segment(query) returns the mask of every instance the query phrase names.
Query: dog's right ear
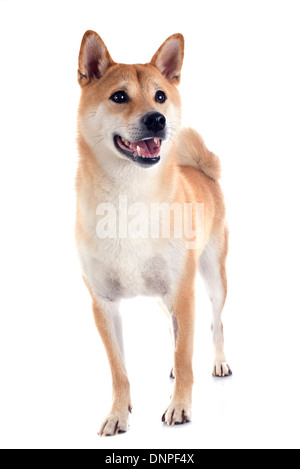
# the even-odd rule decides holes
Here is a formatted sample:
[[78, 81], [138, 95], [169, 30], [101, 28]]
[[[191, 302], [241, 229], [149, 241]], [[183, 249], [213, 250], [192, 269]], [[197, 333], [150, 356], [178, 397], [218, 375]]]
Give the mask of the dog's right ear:
[[94, 81], [103, 77], [109, 67], [115, 63], [112, 59], [104, 43], [98, 34], [93, 31], [87, 31], [83, 37], [79, 56], [79, 60], [78, 81], [81, 87], [83, 87]]

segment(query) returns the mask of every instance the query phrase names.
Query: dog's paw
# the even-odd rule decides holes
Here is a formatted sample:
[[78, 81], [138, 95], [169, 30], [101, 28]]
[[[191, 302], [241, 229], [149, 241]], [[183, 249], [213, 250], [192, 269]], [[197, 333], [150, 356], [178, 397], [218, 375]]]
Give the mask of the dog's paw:
[[112, 436], [116, 435], [120, 433], [125, 433], [128, 429], [128, 423], [129, 411], [131, 412], [130, 407], [128, 411], [120, 412], [116, 412], [112, 411], [106, 418], [103, 422], [100, 429], [99, 436]]
[[191, 421], [191, 412], [188, 406], [184, 404], [178, 403], [172, 403], [172, 401], [170, 405], [165, 412], [162, 417], [162, 422], [163, 422], [170, 426], [172, 425], [179, 424], [183, 424]]
[[216, 377], [224, 377], [231, 376], [232, 374], [232, 372], [229, 366], [226, 362], [216, 361], [215, 360], [213, 371], [213, 376]]

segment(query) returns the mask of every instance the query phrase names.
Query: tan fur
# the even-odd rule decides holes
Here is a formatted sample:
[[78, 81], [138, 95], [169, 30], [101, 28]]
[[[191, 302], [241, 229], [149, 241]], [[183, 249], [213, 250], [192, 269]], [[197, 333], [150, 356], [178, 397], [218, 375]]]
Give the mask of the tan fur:
[[[78, 81], [82, 89], [78, 115], [79, 129], [78, 143], [79, 157], [77, 180], [77, 203], [76, 236], [85, 281], [92, 297], [95, 323], [105, 346], [112, 373], [113, 389], [113, 402], [111, 411], [101, 426], [100, 435], [110, 435], [127, 430], [128, 414], [131, 410], [130, 386], [124, 363], [118, 293], [124, 290], [128, 277], [136, 275], [136, 282], [141, 281], [141, 288], [148, 288], [151, 282], [162, 291], [161, 300], [172, 316], [175, 335], [174, 373], [176, 377], [174, 391], [171, 402], [163, 416], [163, 420], [170, 425], [190, 421], [193, 378], [192, 364], [195, 306], [195, 277], [199, 267], [205, 281], [213, 304], [214, 318], [213, 322], [215, 351], [214, 375], [223, 376], [231, 374], [224, 355], [221, 315], [226, 296], [227, 286], [225, 263], [228, 248], [224, 201], [221, 189], [217, 181], [220, 176], [220, 163], [218, 158], [208, 150], [199, 134], [191, 129], [180, 130], [180, 96], [177, 88], [184, 54], [184, 40], [180, 34], [169, 37], [148, 64], [140, 65], [130, 65], [118, 64], [112, 60], [102, 39], [95, 33], [88, 31], [83, 38], [79, 59]], [[154, 242], [146, 239], [147, 249], [134, 240], [114, 240], [103, 249], [95, 234], [97, 205], [107, 202], [116, 203], [116, 195], [126, 193], [131, 203], [142, 202], [149, 207], [154, 203], [178, 203], [182, 207], [187, 203], [203, 203], [205, 208], [205, 220], [203, 242], [194, 250], [183, 249], [185, 239], [172, 241], [161, 238]], [[172, 123], [177, 135], [174, 145], [170, 139], [162, 145], [160, 166], [151, 171], [140, 169], [125, 158], [118, 157], [110, 139], [110, 128], [106, 121], [123, 129], [124, 135], [136, 125], [137, 119], [147, 113], [160, 110]], [[111, 95], [121, 89], [130, 94], [130, 102], [118, 106], [110, 100]], [[158, 104], [152, 99], [158, 89], [163, 89], [169, 99], [163, 104]], [[158, 263], [158, 269], [163, 268], [161, 281], [153, 271]], [[103, 282], [108, 282], [107, 287], [114, 298], [107, 299]], [[165, 276], [171, 276], [166, 289], [160, 284]], [[94, 120], [100, 111], [103, 119], [96, 125]], [[167, 255], [171, 245], [175, 263]], [[198, 220], [193, 212], [193, 228], [196, 229]], [[149, 258], [142, 259], [148, 249], [152, 253]], [[145, 267], [150, 262], [150, 270]]]
[[176, 158], [179, 164], [185, 166], [191, 166], [204, 172], [209, 177], [215, 181], [219, 180], [221, 176], [221, 166], [219, 158], [215, 154], [208, 150], [202, 138], [198, 132], [191, 128], [184, 128], [179, 134], [176, 149]]

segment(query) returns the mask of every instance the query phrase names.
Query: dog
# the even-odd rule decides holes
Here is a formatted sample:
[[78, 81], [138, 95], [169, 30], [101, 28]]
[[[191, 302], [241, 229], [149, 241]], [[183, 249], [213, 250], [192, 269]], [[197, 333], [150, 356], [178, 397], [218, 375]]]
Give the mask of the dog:
[[[194, 129], [181, 127], [181, 100], [178, 89], [184, 55], [184, 37], [180, 34], [171, 35], [159, 48], [148, 64], [127, 65], [114, 62], [105, 44], [98, 34], [87, 30], [82, 40], [79, 57], [78, 81], [81, 89], [78, 117], [78, 140], [79, 158], [76, 185], [77, 195], [76, 240], [83, 277], [91, 296], [95, 323], [104, 344], [111, 369], [113, 390], [112, 408], [100, 427], [99, 435], [105, 436], [127, 431], [129, 414], [132, 410], [129, 380], [125, 368], [121, 321], [119, 309], [121, 299], [139, 296], [156, 296], [170, 316], [174, 337], [174, 364], [171, 375], [175, 378], [173, 396], [161, 420], [168, 425], [181, 424], [191, 421], [193, 377], [192, 365], [195, 309], [195, 279], [198, 271], [203, 276], [212, 305], [213, 314], [212, 329], [215, 357], [212, 375], [219, 377], [232, 375], [224, 351], [223, 327], [221, 317], [227, 293], [226, 260], [228, 248], [228, 232], [223, 194], [218, 182], [221, 169], [218, 157], [208, 150], [201, 136]], [[154, 207], [171, 207], [170, 212], [156, 210], [155, 222], [148, 223]], [[182, 230], [183, 210], [186, 206], [184, 224], [189, 223], [190, 230]], [[151, 235], [145, 233], [145, 226], [151, 229]]]

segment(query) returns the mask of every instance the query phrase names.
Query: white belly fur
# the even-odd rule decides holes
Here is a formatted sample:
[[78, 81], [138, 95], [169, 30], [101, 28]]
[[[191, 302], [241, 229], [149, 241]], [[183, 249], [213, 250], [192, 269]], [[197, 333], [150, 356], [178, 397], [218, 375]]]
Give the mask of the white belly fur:
[[167, 240], [137, 239], [96, 239], [91, 244], [79, 246], [79, 252], [83, 273], [89, 285], [96, 297], [112, 301], [139, 296], [173, 296], [181, 277], [184, 266], [185, 252], [182, 240]]

